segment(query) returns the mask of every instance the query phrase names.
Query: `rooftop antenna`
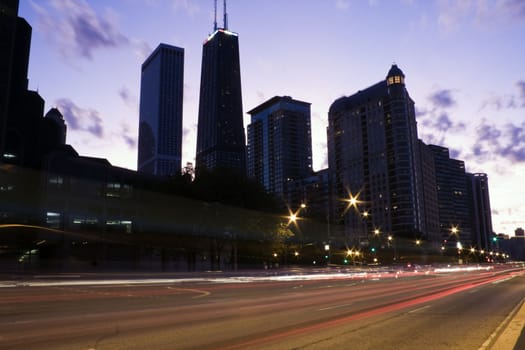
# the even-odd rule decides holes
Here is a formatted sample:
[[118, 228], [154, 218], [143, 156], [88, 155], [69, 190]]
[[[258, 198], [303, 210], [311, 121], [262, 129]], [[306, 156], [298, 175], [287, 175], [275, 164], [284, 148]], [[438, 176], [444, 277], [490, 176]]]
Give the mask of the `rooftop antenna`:
[[214, 0], [214, 33], [217, 29], [217, 0]]
[[226, 0], [224, 0], [223, 4], [224, 8], [224, 29], [227, 30], [228, 30], [227, 15], [226, 4]]

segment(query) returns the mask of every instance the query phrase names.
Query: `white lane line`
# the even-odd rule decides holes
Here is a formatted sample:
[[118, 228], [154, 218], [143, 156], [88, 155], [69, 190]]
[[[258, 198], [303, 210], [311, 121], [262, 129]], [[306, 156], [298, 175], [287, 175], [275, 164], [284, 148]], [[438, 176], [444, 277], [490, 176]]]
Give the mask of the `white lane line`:
[[512, 276], [492, 282], [492, 284], [498, 284], [504, 282], [505, 282], [512, 279], [516, 277], [517, 276], [513, 275]]
[[325, 311], [334, 309], [347, 307], [353, 305], [353, 303], [348, 303], [346, 304], [341, 304], [332, 306], [319, 309], [315, 310], [318, 311]]
[[409, 314], [418, 312], [431, 307], [431, 305], [427, 305], [420, 307], [410, 311], [407, 313]]
[[[504, 334], [507, 333], [516, 333], [513, 329], [507, 330], [508, 329], [502, 330], [502, 328], [507, 327], [513, 318], [516, 316], [518, 320], [524, 316], [525, 312], [525, 305], [524, 300], [517, 304], [514, 308], [503, 321], [487, 339], [478, 350], [494, 349], [495, 350], [503, 350], [503, 346], [499, 348], [496, 348], [495, 344], [501, 337], [503, 341], [511, 335], [512, 335], [513, 339], [514, 340], [509, 342], [513, 344], [506, 344], [505, 350], [512, 350], [515, 344], [518, 340], [521, 333], [521, 328], [519, 328], [519, 332], [517, 334]], [[494, 339], [498, 336], [499, 334], [499, 339]]]
[[212, 293], [204, 290], [196, 289], [185, 288], [171, 287], [167, 287], [167, 289], [175, 290], [184, 291], [195, 293], [197, 293], [200, 295], [194, 296], [191, 298], [194, 299], [205, 297], [211, 294]]

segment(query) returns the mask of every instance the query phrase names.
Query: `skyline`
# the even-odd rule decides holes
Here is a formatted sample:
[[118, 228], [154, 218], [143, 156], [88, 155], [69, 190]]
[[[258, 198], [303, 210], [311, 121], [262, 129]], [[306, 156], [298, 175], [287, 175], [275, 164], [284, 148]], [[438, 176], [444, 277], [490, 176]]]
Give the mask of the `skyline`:
[[[525, 49], [519, 45], [521, 36], [525, 31], [525, 3], [518, 1], [408, 1], [241, 1], [229, 0], [228, 5], [228, 28], [239, 35], [244, 120], [245, 128], [251, 119], [246, 112], [272, 97], [288, 95], [295, 99], [312, 103], [312, 142], [314, 171], [327, 167], [326, 134], [328, 108], [338, 97], [351, 95], [384, 79], [392, 63], [396, 63], [405, 73], [407, 90], [416, 104], [419, 137], [425, 142], [450, 148], [452, 157], [464, 160], [468, 172], [484, 172], [488, 174], [495, 233], [513, 234], [515, 228], [524, 226], [525, 192], [520, 178], [525, 169], [525, 122], [522, 116], [525, 109]], [[195, 163], [195, 154], [202, 44], [213, 30], [213, 1], [185, 1], [125, 0], [113, 2], [108, 6], [78, 1], [21, 1], [19, 16], [25, 18], [33, 28], [28, 88], [38, 90], [46, 102], [45, 111], [56, 105], [64, 115], [68, 128], [67, 141], [82, 155], [106, 158], [114, 165], [136, 170], [137, 158], [138, 109], [140, 90], [140, 65], [160, 42], [185, 48], [183, 167], [187, 161]]]

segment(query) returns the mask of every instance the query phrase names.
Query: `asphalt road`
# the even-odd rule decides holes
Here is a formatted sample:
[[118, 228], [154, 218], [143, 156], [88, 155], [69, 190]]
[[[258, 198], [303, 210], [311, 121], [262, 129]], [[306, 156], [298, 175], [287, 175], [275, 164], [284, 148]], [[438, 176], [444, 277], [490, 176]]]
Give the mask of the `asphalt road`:
[[0, 289], [0, 349], [207, 349], [448, 349], [477, 350], [490, 348], [487, 342], [506, 318], [525, 296], [525, 278], [522, 270], [496, 270], [445, 273], [401, 273], [335, 274], [331, 275], [249, 278], [115, 280], [107, 279], [88, 281], [81, 279], [39, 278], [10, 284], [5, 281]]

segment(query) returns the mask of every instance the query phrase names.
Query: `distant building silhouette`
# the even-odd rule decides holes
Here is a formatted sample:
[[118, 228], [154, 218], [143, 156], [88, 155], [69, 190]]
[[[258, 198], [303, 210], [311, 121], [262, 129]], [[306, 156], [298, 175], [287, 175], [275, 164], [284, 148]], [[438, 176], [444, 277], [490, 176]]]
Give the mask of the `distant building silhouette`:
[[[329, 165], [333, 189], [335, 216], [345, 224], [345, 238], [355, 241], [369, 235], [374, 231], [412, 238], [418, 238], [426, 234], [422, 193], [421, 168], [419, 153], [414, 104], [405, 87], [405, 76], [397, 66], [393, 65], [384, 80], [351, 96], [339, 98], [331, 106], [329, 111], [328, 140]], [[351, 196], [358, 196], [356, 205], [350, 206], [348, 201]]]
[[[331, 210], [330, 173], [328, 168], [313, 173], [310, 175], [299, 179], [288, 181], [285, 190], [286, 196], [285, 200], [290, 211], [294, 212], [298, 212], [302, 205], [305, 207], [300, 210], [300, 216], [315, 219], [327, 225], [330, 219]], [[328, 235], [329, 227], [325, 227], [326, 235]]]
[[247, 112], [251, 115], [251, 122], [248, 126], [248, 144], [247, 149], [248, 175], [263, 185], [267, 191], [284, 197], [287, 182], [307, 177], [312, 175], [311, 117], [310, 112], [310, 103], [295, 100], [288, 96], [276, 96]]
[[142, 65], [141, 74], [140, 115], [138, 150], [138, 171], [156, 175], [169, 175], [180, 174], [181, 170], [182, 146], [183, 79], [184, 63], [184, 49], [166, 44], [160, 44], [145, 61]]
[[246, 174], [246, 146], [243, 117], [238, 35], [228, 30], [226, 24], [224, 29], [219, 28], [207, 38], [203, 47], [197, 139], [196, 158], [196, 176], [199, 177], [199, 169], [205, 168], [210, 170], [219, 167], [228, 168]]

